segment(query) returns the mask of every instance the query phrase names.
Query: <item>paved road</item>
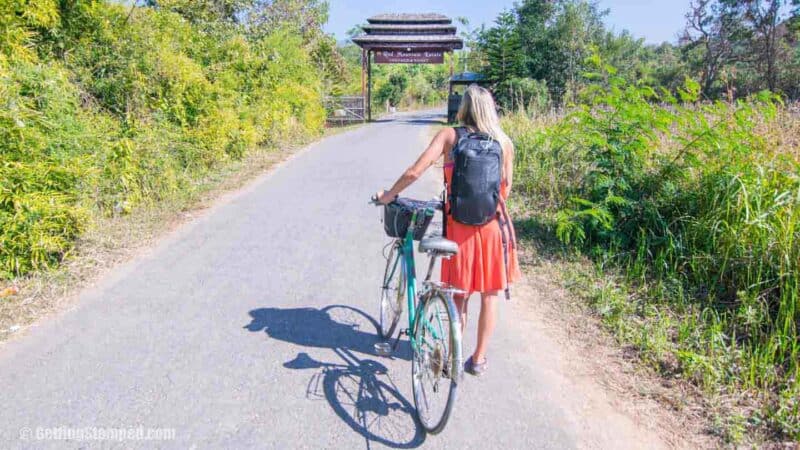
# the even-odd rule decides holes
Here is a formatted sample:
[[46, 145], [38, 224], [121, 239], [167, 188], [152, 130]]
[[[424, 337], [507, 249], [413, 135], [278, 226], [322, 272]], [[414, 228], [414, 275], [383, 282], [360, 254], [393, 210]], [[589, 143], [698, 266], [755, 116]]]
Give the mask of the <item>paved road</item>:
[[[381, 249], [385, 243], [377, 209], [366, 204], [371, 192], [388, 184], [418, 155], [440, 117], [419, 113], [368, 126], [323, 140], [160, 243], [151, 253], [123, 267], [92, 290], [83, 293], [74, 308], [32, 329], [28, 334], [0, 349], [0, 448], [34, 447], [299, 448], [414, 448], [485, 448], [573, 448], [586, 427], [561, 401], [568, 393], [552, 384], [552, 375], [531, 356], [535, 349], [504, 306], [499, 333], [494, 341], [490, 372], [482, 379], [468, 378], [462, 384], [452, 420], [442, 435], [426, 437], [414, 423], [407, 350], [390, 359], [374, 356], [376, 296], [383, 263]], [[174, 428], [174, 441], [36, 441], [45, 428], [133, 428]], [[431, 198], [440, 189], [437, 175], [432, 173], [410, 190], [412, 197]], [[472, 351], [474, 330], [467, 334], [465, 353]], [[29, 429], [34, 440], [18, 439]]]

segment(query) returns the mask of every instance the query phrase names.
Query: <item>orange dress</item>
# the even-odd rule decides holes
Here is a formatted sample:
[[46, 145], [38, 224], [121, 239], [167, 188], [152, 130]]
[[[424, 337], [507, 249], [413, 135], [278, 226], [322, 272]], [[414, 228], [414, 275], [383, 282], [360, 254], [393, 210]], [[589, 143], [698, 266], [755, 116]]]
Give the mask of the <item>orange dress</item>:
[[[483, 293], [501, 291], [521, 277], [518, 261], [513, 225], [509, 225], [510, 234], [507, 230], [508, 260], [508, 269], [504, 264], [503, 237], [498, 219], [493, 220], [483, 225], [477, 226], [468, 225], [457, 222], [448, 214], [446, 218], [446, 238], [458, 243], [459, 253], [448, 259], [442, 259], [441, 280], [458, 289], [465, 291], [470, 295], [475, 292]], [[449, 195], [453, 169], [451, 161], [446, 161], [444, 173]], [[510, 190], [505, 182], [501, 186], [501, 196], [503, 200], [507, 199]], [[498, 205], [499, 212], [502, 206]]]

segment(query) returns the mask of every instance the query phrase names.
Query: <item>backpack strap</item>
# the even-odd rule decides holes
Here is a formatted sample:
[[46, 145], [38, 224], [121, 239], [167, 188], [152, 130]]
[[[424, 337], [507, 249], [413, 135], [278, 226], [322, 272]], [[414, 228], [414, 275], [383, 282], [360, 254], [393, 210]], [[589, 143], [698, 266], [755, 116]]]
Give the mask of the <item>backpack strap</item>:
[[501, 231], [503, 251], [504, 262], [506, 274], [506, 282], [505, 295], [507, 300], [511, 300], [510, 287], [509, 278], [510, 280], [509, 255], [509, 247], [515, 249], [516, 247], [516, 239], [515, 232], [506, 208], [505, 202], [502, 198], [500, 201], [501, 209], [497, 214], [497, 218]]
[[[453, 147], [450, 151], [451, 162], [447, 164], [444, 164], [443, 169], [454, 166], [454, 152], [462, 139], [468, 138], [469, 132], [466, 127], [452, 127], [456, 133], [456, 141]], [[447, 218], [449, 214], [448, 210], [449, 202], [448, 185], [445, 182], [444, 191], [443, 220], [443, 237], [447, 239]], [[443, 180], [447, 180], [446, 179], [443, 172]]]
[[507, 300], [511, 300], [509, 282], [509, 253], [508, 249], [509, 239], [507, 232], [506, 222], [502, 213], [497, 211], [497, 220], [500, 228], [502, 241], [503, 253], [504, 265], [506, 273], [506, 286], [504, 290], [505, 296]]

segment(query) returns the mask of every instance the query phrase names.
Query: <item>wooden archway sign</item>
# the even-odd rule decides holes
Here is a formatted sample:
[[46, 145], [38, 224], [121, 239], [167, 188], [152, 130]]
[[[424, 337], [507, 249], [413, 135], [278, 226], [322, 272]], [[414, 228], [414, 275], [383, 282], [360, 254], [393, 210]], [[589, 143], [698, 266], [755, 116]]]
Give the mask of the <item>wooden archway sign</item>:
[[[456, 35], [456, 28], [449, 17], [439, 14], [382, 14], [367, 19], [368, 24], [363, 27], [364, 34], [353, 38], [353, 42], [362, 48], [362, 95], [365, 99], [368, 121], [372, 120], [371, 98], [372, 94], [372, 69], [373, 59], [376, 64], [440, 64], [444, 62], [444, 54], [463, 48], [463, 40]], [[452, 59], [450, 70], [452, 76], [453, 68]]]

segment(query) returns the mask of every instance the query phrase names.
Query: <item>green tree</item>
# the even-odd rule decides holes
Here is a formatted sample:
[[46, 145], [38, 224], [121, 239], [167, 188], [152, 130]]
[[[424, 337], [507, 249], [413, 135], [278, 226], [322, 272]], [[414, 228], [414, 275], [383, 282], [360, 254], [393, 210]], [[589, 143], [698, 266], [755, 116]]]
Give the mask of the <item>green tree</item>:
[[495, 26], [481, 33], [477, 45], [486, 57], [486, 66], [483, 71], [491, 82], [500, 83], [514, 77], [523, 76], [524, 63], [522, 46], [515, 16], [512, 12], [504, 11], [495, 19]]
[[[232, 23], [236, 23], [240, 21], [242, 12], [253, 6], [254, 0], [143, 0], [141, 3], [147, 6], [168, 10], [177, 13], [191, 21], [196, 23], [201, 22], [213, 22], [220, 21]], [[134, 0], [134, 7], [139, 2]]]
[[396, 106], [400, 104], [408, 85], [408, 80], [406, 76], [399, 74], [394, 74], [389, 77], [388, 82], [382, 85], [376, 95], [376, 100], [382, 103], [388, 101], [390, 106]]
[[781, 11], [786, 2], [782, 0], [741, 0], [744, 10], [744, 18], [747, 25], [751, 29], [752, 40], [750, 44], [752, 49], [750, 52], [754, 57], [757, 70], [761, 73], [768, 89], [774, 92], [778, 91], [779, 70], [779, 60], [785, 58], [786, 48], [780, 35], [781, 31], [780, 27], [784, 20]]
[[557, 12], [556, 2], [549, 0], [525, 0], [514, 8], [517, 20], [517, 31], [522, 48], [522, 55], [527, 76], [537, 79], [547, 79], [549, 75], [547, 69], [547, 59], [550, 55], [548, 30], [549, 26]]
[[743, 59], [742, 43], [751, 36], [743, 21], [744, 9], [738, 0], [695, 0], [690, 5], [690, 11], [686, 14], [687, 24], [681, 41], [683, 45], [684, 55], [700, 74], [702, 91], [705, 96], [711, 98], [716, 97], [719, 92], [718, 82], [726, 67]]
[[[557, 102], [565, 101], [568, 92], [577, 92], [585, 68], [585, 60], [606, 35], [602, 20], [606, 13], [598, 8], [596, 3], [583, 0], [526, 0], [516, 6], [512, 13], [504, 12], [498, 18], [494, 27], [484, 30], [479, 41], [481, 50], [486, 54], [486, 71], [494, 83], [501, 84], [513, 78], [525, 78], [545, 81], [550, 91], [550, 96]], [[527, 86], [532, 84], [523, 82]]]
[[249, 9], [248, 16], [249, 24], [256, 32], [269, 34], [274, 29], [282, 27], [288, 27], [301, 33], [307, 41], [313, 41], [323, 34], [322, 27], [328, 20], [328, 3], [320, 0], [255, 0], [253, 6]]
[[673, 93], [677, 93], [679, 89], [683, 87], [688, 76], [690, 76], [690, 69], [680, 47], [669, 43], [663, 43], [650, 49], [650, 55], [648, 58], [649, 72], [653, 80], [653, 85], [662, 87]]
[[592, 53], [594, 48], [605, 33], [602, 19], [608, 12], [598, 10], [597, 4], [581, 0], [563, 2], [558, 4], [559, 8], [547, 33], [548, 57], [543, 63], [543, 68], [546, 72], [546, 79], [553, 95], [559, 100], [568, 99], [575, 94], [579, 88], [578, 84], [582, 76], [587, 69], [586, 60]]

